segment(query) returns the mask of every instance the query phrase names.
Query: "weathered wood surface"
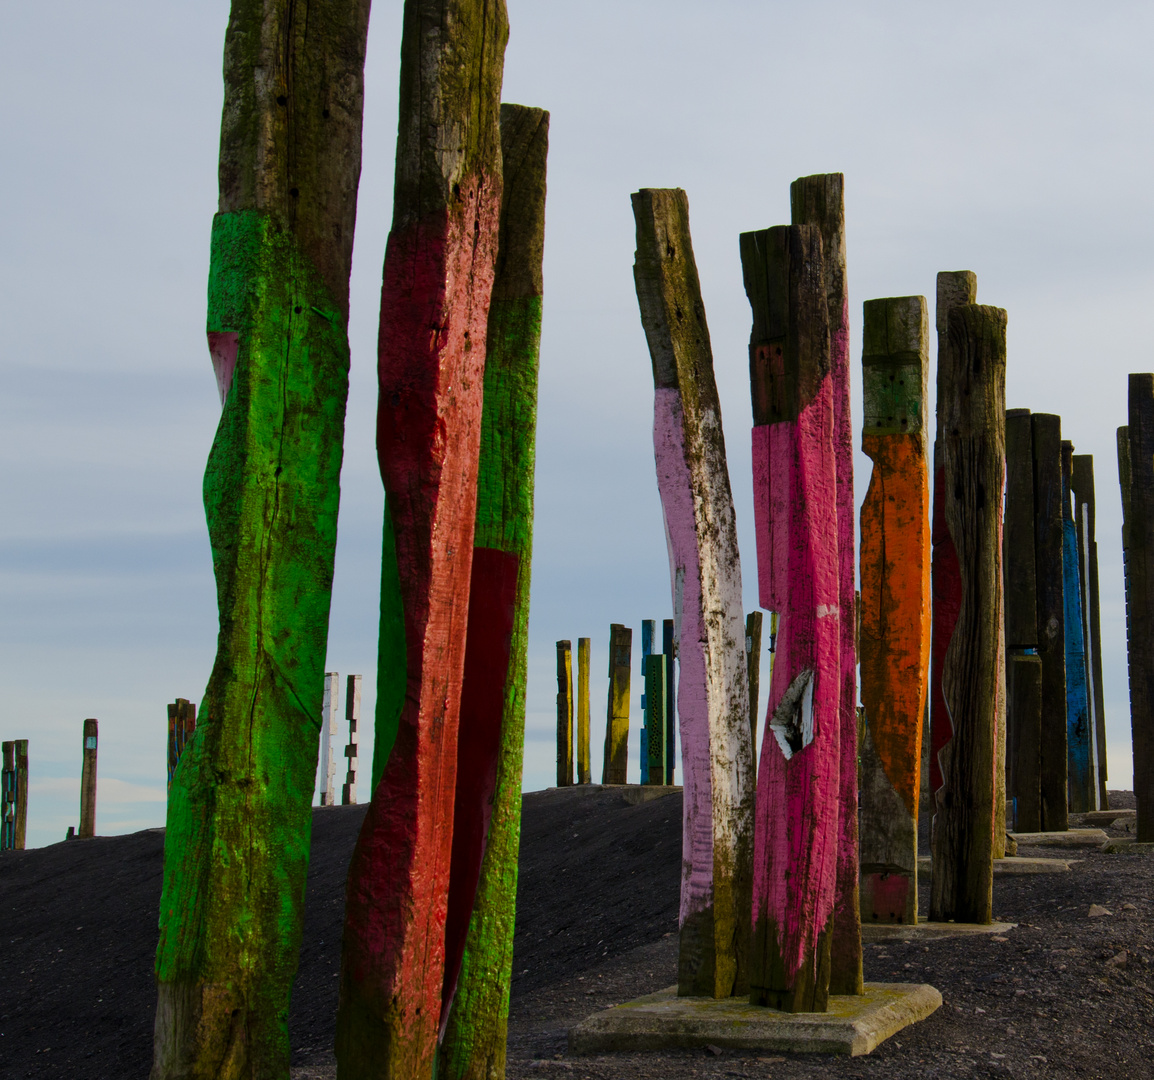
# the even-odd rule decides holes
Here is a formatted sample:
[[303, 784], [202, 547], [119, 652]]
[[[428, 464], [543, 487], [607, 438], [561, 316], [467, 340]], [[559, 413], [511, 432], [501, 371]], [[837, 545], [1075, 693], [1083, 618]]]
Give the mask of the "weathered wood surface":
[[301, 934], [335, 543], [348, 367], [348, 288], [360, 167], [364, 56], [370, 0], [316, 0], [305, 20], [289, 0], [233, 0], [225, 42], [218, 210], [212, 228], [206, 333], [223, 409], [204, 477], [204, 500], [216, 580], [220, 623], [214, 667], [201, 704], [197, 735], [186, 748], [168, 800], [165, 865], [156, 966], [158, 991], [152, 1076], [156, 1080], [192, 1076], [286, 1076], [289, 1062], [288, 1005]]
[[[439, 1080], [487, 1080], [504, 1075], [518, 866], [534, 491], [534, 474], [549, 114], [540, 109], [504, 103], [500, 110], [503, 182], [498, 253], [488, 326], [472, 579], [461, 713], [441, 1027], [437, 1066]], [[588, 779], [588, 639], [578, 640], [578, 655], [585, 654], [585, 783]]]
[[590, 703], [590, 658], [591, 638], [578, 638], [577, 713], [577, 784], [591, 784]]
[[83, 726], [82, 763], [80, 790], [80, 809], [79, 824], [77, 838], [92, 838], [95, 834], [97, 785], [98, 729], [98, 721], [94, 719], [85, 719]]
[[1005, 675], [1003, 650], [1002, 495], [1005, 473], [1006, 312], [989, 306], [967, 305], [951, 310], [948, 323], [949, 349], [939, 360], [938, 378], [945, 523], [958, 558], [961, 603], [942, 669], [942, 694], [952, 720], [953, 735], [940, 754], [943, 778], [935, 824], [930, 920], [982, 923], [992, 922], [992, 890], [997, 822], [995, 781], [997, 732], [1004, 713]]
[[645, 675], [646, 699], [648, 711], [645, 748], [647, 768], [642, 783], [662, 786], [665, 782], [665, 733], [664, 729], [666, 670], [666, 656], [661, 653], [652, 653], [645, 659]]
[[1116, 431], [1116, 447], [1122, 511], [1122, 523], [1121, 534], [1127, 655], [1128, 692], [1132, 692], [1130, 608], [1130, 579], [1129, 568], [1130, 534], [1129, 522], [1130, 514], [1131, 476], [1129, 431], [1128, 426], [1121, 426]]
[[1042, 738], [1042, 662], [1036, 651], [1009, 652], [1007, 659], [1007, 683], [1008, 713], [1012, 720], [1011, 730], [1012, 738], [1008, 760], [1012, 761], [1014, 812], [1013, 829], [1017, 832], [1040, 832], [1042, 816], [1041, 784]]
[[662, 652], [667, 656], [665, 701], [666, 765], [666, 785], [674, 785], [677, 737], [678, 729], [676, 715], [676, 651], [673, 619], [664, 619], [662, 626]]
[[495, 603], [515, 592], [514, 556], [498, 549], [487, 574], [474, 547], [489, 315], [497, 255], [502, 187], [499, 101], [508, 26], [504, 0], [405, 0], [393, 220], [384, 261], [378, 353], [377, 450], [386, 503], [374, 777], [380, 775], [353, 854], [349, 873], [335, 1042], [341, 1080], [381, 1076], [429, 1076], [433, 1069], [444, 986], [444, 951], [454, 831], [459, 727], [474, 569]]
[[1042, 662], [1041, 749], [1040, 782], [1042, 808], [1041, 824], [1043, 831], [1065, 831], [1068, 827], [1068, 776], [1065, 629], [1063, 562], [1064, 535], [1062, 506], [1061, 421], [1058, 415], [1034, 413], [1032, 419], [1034, 466], [1036, 596], [1037, 600], [1038, 652]]
[[1137, 841], [1154, 843], [1154, 374], [1129, 374], [1128, 387], [1129, 490], [1126, 520], [1128, 581], [1130, 695], [1133, 750], [1134, 790], [1137, 801]]
[[1106, 781], [1108, 777], [1101, 639], [1100, 601], [1096, 528], [1096, 511], [1093, 456], [1087, 454], [1073, 456], [1072, 488], [1075, 502], [1074, 508], [1077, 530], [1083, 603], [1083, 629], [1086, 646], [1088, 693], [1093, 741], [1095, 809], [1105, 809], [1107, 805]]
[[874, 461], [869, 486], [861, 511], [859, 664], [865, 721], [861, 744], [860, 836], [861, 918], [866, 923], [917, 923], [917, 834], [922, 732], [927, 697], [930, 638], [930, 544], [927, 424], [929, 321], [925, 298], [917, 296], [866, 301], [864, 309], [862, 450]]
[[321, 714], [321, 730], [319, 764], [319, 800], [322, 807], [336, 804], [336, 789], [335, 785], [336, 763], [334, 751], [338, 728], [339, 708], [339, 674], [335, 672], [325, 672]]
[[357, 803], [356, 784], [356, 777], [358, 766], [362, 679], [362, 675], [348, 675], [346, 684], [345, 717], [349, 732], [349, 740], [344, 749], [344, 755], [346, 759], [346, 776], [342, 788], [341, 805], [353, 805]]
[[1066, 668], [1066, 697], [1068, 776], [1068, 810], [1074, 813], [1083, 813], [1096, 809], [1093, 752], [1093, 732], [1087, 680], [1086, 647], [1083, 618], [1081, 572], [1077, 528], [1072, 501], [1073, 443], [1065, 440], [1061, 443], [1063, 538], [1063, 597]]
[[3, 765], [0, 780], [0, 850], [24, 850], [26, 843], [26, 833], [28, 786], [28, 740], [11, 740], [2, 743]]
[[930, 790], [933, 812], [937, 814], [936, 795], [942, 785], [940, 753], [952, 737], [952, 725], [942, 691], [942, 675], [946, 652], [953, 635], [961, 601], [960, 576], [956, 552], [945, 518], [944, 462], [942, 445], [944, 400], [942, 378], [943, 360], [949, 352], [948, 323], [950, 310], [976, 302], [977, 287], [976, 276], [972, 271], [938, 272], [936, 283], [936, 305], [935, 318], [938, 346], [936, 401], [936, 431], [934, 447], [931, 523], [932, 636], [931, 641], [930, 698], [931, 727], [930, 768]]
[[655, 390], [654, 443], [657, 478], [668, 540], [678, 669], [677, 695], [683, 770], [683, 867], [680, 900], [678, 994], [723, 997], [747, 993], [754, 794], [753, 752], [749, 729], [740, 558], [711, 347], [690, 236], [688, 199], [682, 190], [643, 189], [632, 196], [636, 229], [635, 286], [651, 358]]
[[833, 435], [836, 473], [840, 631], [841, 636], [839, 713], [841, 742], [837, 879], [831, 957], [831, 994], [860, 994], [863, 987], [859, 884], [857, 728], [856, 585], [855, 510], [853, 478], [854, 430], [851, 416], [848, 291], [845, 244], [844, 177], [839, 173], [801, 177], [791, 184], [791, 224], [817, 226], [822, 234], [823, 268], [827, 305], [834, 420]]
[[762, 630], [763, 626], [763, 612], [754, 610], [746, 615], [745, 630], [745, 650], [748, 672], [749, 717], [752, 743], [755, 752], [757, 740], [758, 710]]
[[569, 640], [556, 641], [556, 672], [557, 684], [556, 707], [556, 786], [567, 786], [573, 784], [573, 726], [574, 704], [572, 660], [572, 646]]
[[167, 707], [168, 726], [167, 783], [170, 790], [177, 766], [185, 747], [195, 730], [196, 724], [196, 705], [185, 699], [178, 698], [175, 703], [170, 703]]
[[642, 620], [642, 638], [641, 657], [642, 691], [640, 703], [639, 757], [640, 781], [641, 785], [649, 784], [649, 734], [648, 730], [650, 719], [648, 696], [648, 657], [654, 653], [656, 620]]
[[789, 1011], [825, 1011], [829, 995], [831, 950], [837, 882], [841, 776], [840, 694], [842, 649], [837, 511], [837, 466], [834, 442], [834, 389], [830, 369], [829, 318], [822, 258], [822, 233], [817, 227], [793, 225], [741, 235], [743, 278], [754, 318], [750, 342], [754, 500], [760, 606], [781, 616], [757, 777], [750, 1001]]
[[[1003, 541], [1003, 577], [1005, 597], [1005, 630], [1007, 653], [1007, 794], [1015, 803], [1015, 829], [1041, 831], [1040, 771], [1041, 699], [1035, 691], [1035, 679], [1041, 676], [1037, 658], [1037, 599], [1035, 557], [1035, 528], [1033, 426], [1029, 409], [1011, 409], [1006, 412], [1006, 487]], [[1019, 687], [1014, 681], [1020, 677], [1023, 681]]]
[[611, 624], [610, 630], [607, 711], [602, 778], [602, 784], [625, 784], [627, 780], [627, 763], [632, 651], [632, 630], [620, 624]]

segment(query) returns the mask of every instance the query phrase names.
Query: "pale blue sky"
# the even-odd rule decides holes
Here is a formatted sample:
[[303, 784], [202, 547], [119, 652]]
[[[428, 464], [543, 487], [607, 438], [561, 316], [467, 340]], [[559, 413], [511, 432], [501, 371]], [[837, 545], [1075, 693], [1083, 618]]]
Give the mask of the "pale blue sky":
[[[504, 99], [552, 110], [525, 787], [553, 782], [554, 640], [592, 636], [595, 764], [603, 729], [608, 623], [640, 621], [669, 615], [668, 574], [651, 448], [652, 383], [632, 285], [633, 226], [628, 194], [642, 186], [686, 187], [727, 429], [748, 606], [756, 600], [751, 518], [746, 306], [737, 251], [738, 232], [788, 221], [788, 183], [800, 174], [845, 172], [853, 356], [860, 357], [861, 302], [881, 295], [932, 294], [938, 269], [976, 271], [981, 301], [1009, 309], [1008, 405], [1062, 413], [1064, 435], [1096, 458], [1111, 785], [1129, 784], [1130, 760], [1114, 429], [1126, 419], [1126, 372], [1152, 369], [1146, 312], [1154, 281], [1150, 42], [1154, 13], [1147, 4], [999, 3], [810, 3], [589, 0], [580, 5], [511, 0]], [[163, 824], [165, 702], [202, 694], [214, 654], [216, 608], [199, 484], [220, 408], [203, 334], [209, 229], [215, 204], [225, 0], [63, 0], [54, 4], [0, 4], [0, 142], [0, 316], [4, 391], [0, 407], [0, 737], [31, 739], [30, 845], [57, 841], [76, 819], [82, 719], [101, 720], [99, 832]], [[373, 444], [377, 298], [391, 203], [401, 2], [376, 0], [370, 29], [362, 175], [352, 289], [352, 368], [328, 668], [364, 674], [364, 715], [373, 707], [381, 497]], [[857, 456], [859, 499], [868, 484], [868, 460]]]

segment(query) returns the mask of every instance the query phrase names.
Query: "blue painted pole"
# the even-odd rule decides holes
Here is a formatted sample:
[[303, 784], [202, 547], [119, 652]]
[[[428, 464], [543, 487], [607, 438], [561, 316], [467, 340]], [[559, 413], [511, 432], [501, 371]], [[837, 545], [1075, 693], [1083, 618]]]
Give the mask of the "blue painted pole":
[[1061, 443], [1062, 455], [1063, 541], [1063, 575], [1068, 767], [1068, 803], [1070, 812], [1083, 813], [1092, 808], [1092, 793], [1094, 781], [1091, 742], [1092, 737], [1088, 699], [1085, 646], [1082, 615], [1081, 579], [1076, 525], [1071, 508], [1071, 484], [1073, 461], [1073, 444], [1067, 440]]

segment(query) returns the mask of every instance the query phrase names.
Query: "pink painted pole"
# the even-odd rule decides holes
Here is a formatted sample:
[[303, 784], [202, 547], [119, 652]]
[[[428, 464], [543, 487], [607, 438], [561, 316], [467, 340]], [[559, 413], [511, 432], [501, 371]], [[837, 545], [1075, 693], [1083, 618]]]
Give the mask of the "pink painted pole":
[[753, 412], [753, 468], [760, 604], [780, 615], [776, 656], [770, 685], [767, 726], [757, 773], [750, 1001], [792, 1012], [826, 1010], [829, 993], [838, 857], [841, 775], [841, 650], [839, 553], [837, 523], [837, 471], [834, 441], [834, 386], [830, 368], [828, 313], [819, 228], [793, 224], [740, 236], [744, 279], [754, 318], [749, 350]]
[[651, 357], [655, 387], [654, 442], [658, 484], [666, 527], [674, 607], [674, 645], [679, 661], [678, 700], [684, 773], [683, 864], [680, 913], [679, 994], [720, 998], [748, 992], [754, 762], [748, 711], [748, 686], [740, 567], [735, 522], [711, 349], [689, 231], [688, 202], [684, 191], [644, 189], [632, 196], [638, 236], [634, 280]]
[[823, 273], [827, 302], [834, 420], [833, 435], [836, 476], [837, 536], [840, 630], [840, 726], [839, 831], [830, 992], [836, 994], [862, 994], [863, 986], [859, 885], [856, 646], [855, 623], [855, 520], [853, 466], [854, 436], [850, 404], [850, 373], [848, 295], [845, 248], [844, 176], [839, 173], [801, 177], [791, 185], [792, 224], [817, 226], [822, 233]]

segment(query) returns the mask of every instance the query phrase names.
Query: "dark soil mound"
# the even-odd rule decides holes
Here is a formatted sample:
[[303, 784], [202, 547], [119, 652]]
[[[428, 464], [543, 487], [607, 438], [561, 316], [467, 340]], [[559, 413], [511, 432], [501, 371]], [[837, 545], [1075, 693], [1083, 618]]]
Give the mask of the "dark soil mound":
[[[1154, 1073], [1154, 857], [1106, 856], [1094, 851], [1025, 851], [1021, 853], [1081, 859], [1070, 874], [996, 878], [995, 915], [1020, 925], [1003, 942], [950, 940], [866, 947], [866, 977], [870, 980], [932, 982], [947, 1002], [931, 1019], [894, 1037], [866, 1059], [840, 1059], [678, 1052], [569, 1059], [565, 1050], [566, 1028], [594, 1010], [675, 982], [681, 799], [679, 793], [634, 807], [614, 788], [539, 792], [525, 796], [509, 1061], [510, 1077], [556, 1072], [567, 1077], [875, 1076], [895, 1080], [931, 1077], [1071, 1076], [1141, 1079]], [[0, 980], [0, 1077], [142, 1078], [148, 1075], [155, 996], [152, 973], [164, 834], [158, 830], [0, 855], [0, 934], [4, 963]], [[291, 1010], [293, 1058], [301, 1077], [330, 1075], [346, 867], [365, 807], [314, 811], [305, 936]], [[1089, 918], [1089, 904], [1104, 905], [1112, 915]]]

